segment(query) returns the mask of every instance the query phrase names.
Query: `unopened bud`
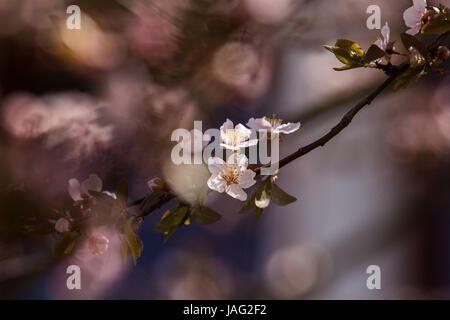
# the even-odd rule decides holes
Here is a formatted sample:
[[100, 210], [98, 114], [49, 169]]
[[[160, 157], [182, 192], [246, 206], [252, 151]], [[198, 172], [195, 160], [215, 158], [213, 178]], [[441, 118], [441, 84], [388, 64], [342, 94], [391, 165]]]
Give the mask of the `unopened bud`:
[[441, 61], [445, 61], [450, 57], [450, 53], [449, 49], [445, 46], [439, 46], [437, 52], [436, 59]]
[[55, 230], [60, 233], [69, 232], [71, 227], [71, 224], [69, 220], [65, 218], [60, 218], [55, 224]]
[[155, 177], [147, 182], [149, 188], [154, 191], [157, 190], [164, 190], [165, 188], [165, 184], [161, 178], [157, 177]]

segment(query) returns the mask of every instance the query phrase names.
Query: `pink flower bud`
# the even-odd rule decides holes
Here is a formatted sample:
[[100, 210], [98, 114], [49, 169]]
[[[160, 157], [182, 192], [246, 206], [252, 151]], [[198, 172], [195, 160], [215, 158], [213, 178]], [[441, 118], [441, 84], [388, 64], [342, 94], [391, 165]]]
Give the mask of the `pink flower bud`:
[[158, 177], [156, 177], [148, 181], [148, 187], [153, 190], [155, 188], [161, 187], [163, 184], [162, 180]]
[[106, 253], [108, 249], [109, 245], [109, 239], [105, 236], [101, 234], [96, 234], [98, 235], [93, 235], [89, 237], [88, 241], [89, 245], [89, 248], [92, 253], [96, 255], [102, 255]]
[[448, 48], [444, 46], [439, 46], [438, 49], [436, 57], [437, 60], [446, 61], [450, 56], [450, 52]]
[[55, 224], [55, 230], [60, 233], [69, 232], [71, 227], [70, 221], [65, 218], [60, 218]]

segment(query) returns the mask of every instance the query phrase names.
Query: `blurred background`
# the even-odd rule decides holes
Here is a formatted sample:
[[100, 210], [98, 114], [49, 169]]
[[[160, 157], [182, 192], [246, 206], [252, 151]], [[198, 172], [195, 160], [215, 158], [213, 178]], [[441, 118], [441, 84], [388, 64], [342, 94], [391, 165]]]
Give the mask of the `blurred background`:
[[[381, 7], [382, 25], [388, 20], [398, 50], [404, 51], [398, 35], [406, 30], [401, 13], [412, 5], [411, 1], [345, 0], [156, 0], [142, 1], [126, 0], [72, 1], [50, 0], [0, 0], [0, 298], [51, 299], [361, 299], [450, 298], [450, 78], [431, 74], [409, 88], [395, 93], [391, 88], [358, 115], [350, 127], [323, 148], [317, 150], [282, 169], [277, 183], [299, 200], [288, 207], [268, 207], [259, 223], [251, 213], [240, 215], [241, 202], [215, 193], [207, 203], [224, 215], [221, 221], [208, 227], [193, 224], [176, 232], [166, 244], [153, 227], [169, 204], [147, 218], [139, 231], [145, 247], [136, 267], [120, 262], [119, 241], [112, 230], [102, 230], [111, 239], [107, 254], [98, 257], [78, 251], [64, 260], [54, 260], [51, 252], [57, 236], [32, 236], [23, 234], [23, 225], [73, 205], [67, 190], [69, 178], [84, 179], [93, 172], [103, 179], [104, 190], [113, 191], [120, 178], [128, 178], [132, 200], [149, 192], [146, 181], [155, 176], [166, 177], [171, 148], [170, 135], [175, 128], [193, 128], [193, 120], [203, 120], [203, 129], [218, 127], [228, 118], [245, 124], [248, 118], [276, 115], [286, 121], [301, 121], [302, 129], [282, 140], [281, 157], [324, 134], [356, 102], [385, 78], [381, 71], [359, 69], [340, 73], [331, 69], [341, 65], [322, 45], [332, 45], [337, 38], [350, 38], [366, 49], [381, 32], [366, 28], [367, 6], [376, 4]], [[66, 289], [66, 267], [71, 264], [81, 265], [82, 291]], [[75, 3], [82, 9], [81, 30], [66, 29], [66, 7]], [[367, 266], [378, 265], [381, 269], [381, 290], [367, 290]]]

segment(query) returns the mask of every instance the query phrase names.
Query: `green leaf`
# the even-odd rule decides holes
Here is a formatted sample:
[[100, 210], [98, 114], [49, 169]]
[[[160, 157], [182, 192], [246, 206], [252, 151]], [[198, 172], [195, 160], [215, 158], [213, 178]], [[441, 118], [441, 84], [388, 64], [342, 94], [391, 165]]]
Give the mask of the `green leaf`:
[[260, 221], [260, 219], [262, 215], [264, 210], [263, 208], [259, 208], [257, 207], [255, 211], [255, 216], [257, 221]]
[[263, 209], [268, 207], [270, 203], [271, 200], [272, 188], [271, 178], [267, 179], [260, 184], [262, 184], [262, 188], [256, 193], [255, 202], [256, 207], [261, 208]]
[[364, 57], [364, 61], [366, 64], [379, 59], [385, 56], [387, 54], [376, 45], [371, 45]]
[[158, 223], [155, 228], [157, 232], [161, 232], [163, 233], [171, 231], [171, 229], [175, 227], [175, 229], [182, 225], [188, 217], [190, 209], [187, 205], [182, 207], [178, 207], [175, 211], [171, 212]]
[[436, 34], [438, 35], [443, 34], [450, 31], [450, 12], [449, 14], [448, 9], [446, 10], [441, 10], [440, 13], [431, 18], [421, 29], [421, 33], [426, 34]]
[[120, 207], [118, 201], [112, 197], [102, 192], [93, 191], [89, 190], [89, 193], [96, 199], [95, 203], [92, 207], [92, 220], [94, 224], [99, 225], [103, 225], [108, 224], [113, 222], [117, 216], [113, 215], [114, 208]]
[[57, 242], [54, 247], [53, 252], [54, 257], [59, 258], [71, 252], [75, 244], [75, 242], [79, 234], [76, 232], [67, 232], [62, 234]]
[[92, 190], [88, 190], [88, 193], [98, 201], [112, 204], [116, 199], [105, 193]]
[[119, 183], [116, 192], [117, 199], [114, 203], [111, 210], [111, 214], [113, 219], [117, 219], [118, 218], [125, 213], [126, 209], [127, 209], [128, 197], [128, 184], [126, 179], [122, 179]]
[[117, 197], [117, 200], [125, 207], [127, 206], [128, 196], [128, 184], [126, 179], [122, 179], [119, 183], [116, 193]]
[[362, 67], [365, 65], [364, 59], [365, 55], [364, 51], [360, 47], [359, 45], [352, 41], [345, 39], [338, 39], [335, 46], [324, 46], [324, 48], [335, 54], [336, 58], [346, 66], [339, 68], [334, 68], [334, 70], [339, 71]]
[[239, 211], [239, 213], [245, 213], [247, 211], [251, 210], [251, 209], [256, 207], [255, 205], [256, 191], [255, 191], [246, 203]]
[[120, 251], [121, 259], [123, 264], [127, 264], [126, 263], [128, 259], [132, 254], [130, 249], [128, 243], [125, 238], [124, 238], [121, 243], [120, 247]]
[[44, 223], [32, 225], [26, 225], [22, 228], [24, 228], [24, 232], [31, 234], [42, 235], [46, 235], [55, 232], [55, 224], [53, 223], [47, 222], [49, 223]]
[[272, 190], [272, 199], [276, 204], [280, 206], [284, 206], [292, 203], [298, 200], [294, 197], [290, 195], [283, 190], [277, 185], [273, 183]]
[[132, 255], [135, 266], [137, 263], [137, 259], [141, 256], [141, 252], [143, 247], [142, 242], [138, 235], [136, 233], [139, 224], [136, 221], [135, 217], [131, 217], [127, 222], [125, 226], [125, 231], [124, 236], [126, 243], [127, 243]]
[[415, 68], [409, 68], [397, 78], [394, 88], [395, 91], [399, 90], [399, 89], [408, 87], [411, 84], [417, 82], [420, 78], [425, 72], [425, 66], [421, 66], [423, 67]]
[[193, 213], [192, 214], [195, 221], [200, 224], [211, 224], [216, 222], [221, 219], [221, 215], [212, 209], [208, 207], [204, 206], [200, 206], [193, 209]]
[[426, 45], [420, 40], [414, 36], [406, 33], [402, 33], [401, 35], [401, 39], [403, 44], [407, 51], [408, 50], [412, 47], [416, 49], [424, 58], [428, 60], [429, 58], [429, 53]]
[[142, 202], [139, 209], [141, 213], [145, 216], [149, 214], [157, 209], [161, 206], [161, 203], [164, 203], [170, 200], [174, 196], [170, 193], [165, 191], [155, 190]]
[[338, 39], [335, 45], [337, 47], [343, 48], [347, 50], [351, 53], [352, 56], [357, 56], [361, 58], [365, 57], [364, 56], [364, 52], [359, 45], [354, 42], [350, 40], [344, 39]]

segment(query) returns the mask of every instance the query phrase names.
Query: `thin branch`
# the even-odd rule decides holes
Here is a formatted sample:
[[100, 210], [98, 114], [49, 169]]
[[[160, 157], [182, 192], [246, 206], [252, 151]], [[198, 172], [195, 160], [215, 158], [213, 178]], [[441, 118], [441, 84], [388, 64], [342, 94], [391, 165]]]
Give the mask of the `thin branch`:
[[398, 76], [406, 70], [409, 66], [409, 64], [404, 64], [393, 73], [378, 87], [371, 93], [359, 102], [351, 109], [345, 114], [338, 124], [333, 127], [329, 132], [317, 140], [299, 149], [295, 152], [288, 156], [282, 159], [279, 163], [279, 168], [281, 168], [300, 157], [303, 156], [319, 147], [323, 146], [331, 140], [347, 127], [351, 122], [358, 112], [362, 110], [365, 106], [370, 105], [377, 96], [393, 82], [397, 79]]
[[[300, 148], [295, 152], [279, 161], [278, 168], [281, 168], [301, 157], [318, 148], [323, 146], [335, 137], [347, 127], [352, 121], [356, 114], [366, 106], [371, 104], [376, 97], [380, 94], [404, 72], [409, 68], [410, 64], [407, 62], [397, 67], [392, 66], [389, 77], [378, 87], [371, 93], [359, 102], [345, 114], [338, 124], [333, 127], [329, 132], [317, 140], [305, 146]], [[441, 35], [427, 47], [431, 51], [436, 50], [444, 41], [450, 33], [448, 32]], [[259, 174], [261, 167], [254, 170]]]

